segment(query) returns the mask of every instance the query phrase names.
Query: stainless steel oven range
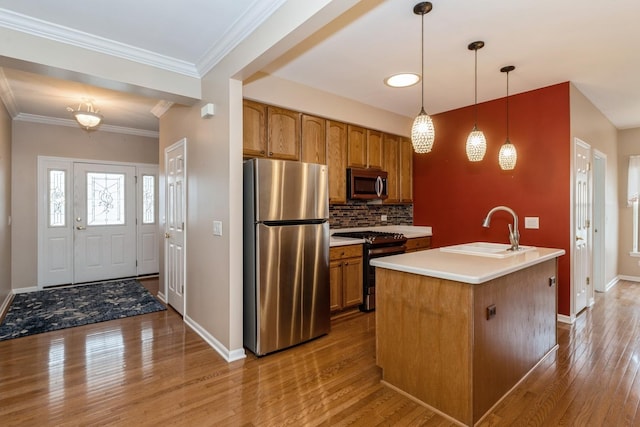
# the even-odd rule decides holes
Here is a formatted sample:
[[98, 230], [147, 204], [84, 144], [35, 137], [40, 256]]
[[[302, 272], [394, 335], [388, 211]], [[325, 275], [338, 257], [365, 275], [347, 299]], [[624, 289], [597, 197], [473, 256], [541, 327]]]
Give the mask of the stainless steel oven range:
[[403, 234], [398, 233], [371, 231], [357, 231], [353, 232], [339, 232], [333, 233], [333, 236], [339, 237], [356, 238], [365, 240], [363, 254], [363, 303], [360, 307], [361, 310], [367, 312], [375, 309], [375, 267], [370, 265], [370, 260], [379, 257], [404, 253], [406, 249], [405, 243], [407, 239]]

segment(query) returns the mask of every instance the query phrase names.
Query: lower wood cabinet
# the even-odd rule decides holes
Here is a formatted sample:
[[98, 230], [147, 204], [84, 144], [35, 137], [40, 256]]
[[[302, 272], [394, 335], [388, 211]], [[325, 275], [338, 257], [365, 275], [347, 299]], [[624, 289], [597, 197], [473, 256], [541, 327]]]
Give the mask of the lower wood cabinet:
[[405, 244], [406, 248], [405, 252], [412, 252], [429, 249], [431, 248], [431, 236], [425, 236], [427, 237], [409, 238]]
[[363, 292], [362, 288], [363, 272], [362, 245], [356, 245], [339, 246], [330, 248], [330, 308], [331, 312], [335, 312], [362, 304], [363, 300]]

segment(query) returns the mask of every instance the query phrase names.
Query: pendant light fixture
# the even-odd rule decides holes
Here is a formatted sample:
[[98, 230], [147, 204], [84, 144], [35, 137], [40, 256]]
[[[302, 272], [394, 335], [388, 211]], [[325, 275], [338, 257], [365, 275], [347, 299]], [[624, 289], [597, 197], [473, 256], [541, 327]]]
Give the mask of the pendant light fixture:
[[[91, 130], [98, 126], [102, 122], [103, 117], [98, 110], [94, 109], [93, 102], [90, 100], [83, 100], [75, 111], [72, 107], [67, 107], [67, 110], [71, 112], [79, 125], [87, 130]], [[86, 110], [82, 110], [81, 106], [85, 104]]]
[[478, 130], [477, 125], [477, 55], [478, 49], [481, 49], [486, 44], [482, 41], [476, 41], [468, 44], [468, 49], [474, 51], [475, 55], [475, 71], [474, 94], [474, 126], [467, 139], [466, 144], [466, 153], [469, 161], [476, 162], [483, 160], [487, 148], [486, 139], [482, 131]]
[[515, 66], [509, 65], [511, 66], [506, 66], [500, 69], [501, 72], [506, 73], [507, 86], [506, 107], [507, 129], [507, 135], [505, 143], [502, 146], [499, 152], [499, 164], [502, 170], [513, 170], [515, 167], [517, 159], [517, 154], [516, 147], [511, 142], [509, 138], [509, 72], [515, 70]]
[[417, 117], [414, 120], [411, 132], [411, 142], [416, 153], [428, 153], [432, 149], [435, 137], [435, 132], [432, 119], [425, 111], [424, 106], [424, 15], [428, 13], [432, 10], [432, 2], [422, 2], [415, 5], [413, 11], [416, 15], [421, 15], [422, 19], [421, 44], [421, 93], [422, 95], [421, 110]]

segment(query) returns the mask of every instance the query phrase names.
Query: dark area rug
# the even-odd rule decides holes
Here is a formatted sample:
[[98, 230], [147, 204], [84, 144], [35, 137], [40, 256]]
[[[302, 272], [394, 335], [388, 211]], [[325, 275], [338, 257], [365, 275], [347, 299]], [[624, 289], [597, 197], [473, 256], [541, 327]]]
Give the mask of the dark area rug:
[[125, 280], [111, 282], [52, 289], [15, 295], [4, 320], [0, 326], [0, 341], [67, 328], [166, 310], [166, 307], [136, 280]]

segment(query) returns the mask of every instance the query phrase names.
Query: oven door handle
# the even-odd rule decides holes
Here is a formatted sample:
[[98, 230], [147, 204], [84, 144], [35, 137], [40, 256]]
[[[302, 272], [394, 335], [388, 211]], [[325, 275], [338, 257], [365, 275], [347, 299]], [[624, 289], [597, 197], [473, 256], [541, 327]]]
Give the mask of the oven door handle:
[[368, 251], [369, 258], [370, 257], [388, 255], [405, 253], [406, 247], [404, 244], [400, 246], [389, 246], [377, 248], [373, 248]]

